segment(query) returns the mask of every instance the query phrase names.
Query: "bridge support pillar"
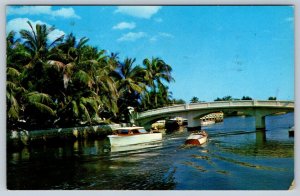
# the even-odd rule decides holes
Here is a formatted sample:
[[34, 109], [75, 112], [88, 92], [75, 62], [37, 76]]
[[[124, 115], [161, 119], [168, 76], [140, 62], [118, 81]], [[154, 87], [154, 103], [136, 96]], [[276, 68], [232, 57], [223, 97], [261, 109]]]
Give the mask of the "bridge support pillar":
[[195, 119], [191, 116], [190, 116], [186, 119], [188, 120], [188, 124], [187, 127], [189, 131], [196, 130], [200, 130], [201, 128], [200, 119]]
[[259, 130], [264, 130], [266, 129], [265, 122], [265, 116], [262, 115], [257, 112], [256, 111], [255, 119], [256, 129]]
[[264, 144], [266, 141], [266, 131], [264, 130], [260, 130], [256, 131], [256, 144], [260, 146]]

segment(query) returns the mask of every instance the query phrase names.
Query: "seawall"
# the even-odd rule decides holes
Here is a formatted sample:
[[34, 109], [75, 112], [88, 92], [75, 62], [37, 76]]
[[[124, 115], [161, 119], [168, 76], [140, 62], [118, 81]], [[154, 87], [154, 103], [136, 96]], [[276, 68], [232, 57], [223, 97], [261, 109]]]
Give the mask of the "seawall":
[[104, 137], [112, 133], [112, 131], [120, 127], [120, 124], [113, 124], [109, 125], [104, 125], [86, 126], [82, 127], [64, 128], [59, 128], [43, 130], [35, 130], [29, 131], [25, 130], [19, 131], [10, 131], [7, 135], [7, 145], [29, 145], [33, 143], [41, 143], [50, 141], [61, 140], [69, 140], [84, 139], [91, 138]]

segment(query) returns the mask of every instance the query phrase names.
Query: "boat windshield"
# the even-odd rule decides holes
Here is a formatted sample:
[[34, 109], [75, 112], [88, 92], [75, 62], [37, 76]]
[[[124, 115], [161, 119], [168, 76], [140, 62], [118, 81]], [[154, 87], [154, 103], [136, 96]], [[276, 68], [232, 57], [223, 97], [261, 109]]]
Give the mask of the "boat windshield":
[[128, 134], [128, 130], [124, 129], [120, 130], [119, 129], [119, 134]]
[[142, 133], [146, 133], [148, 132], [144, 129], [139, 129], [139, 132]]

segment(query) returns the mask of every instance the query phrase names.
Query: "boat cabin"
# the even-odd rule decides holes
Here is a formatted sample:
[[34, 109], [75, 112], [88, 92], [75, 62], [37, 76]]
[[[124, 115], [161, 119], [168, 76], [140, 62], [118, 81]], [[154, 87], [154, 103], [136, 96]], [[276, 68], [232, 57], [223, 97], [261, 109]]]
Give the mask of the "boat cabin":
[[145, 127], [121, 127], [123, 128], [119, 128], [114, 131], [113, 134], [122, 135], [131, 135], [142, 134], [149, 133], [143, 128]]

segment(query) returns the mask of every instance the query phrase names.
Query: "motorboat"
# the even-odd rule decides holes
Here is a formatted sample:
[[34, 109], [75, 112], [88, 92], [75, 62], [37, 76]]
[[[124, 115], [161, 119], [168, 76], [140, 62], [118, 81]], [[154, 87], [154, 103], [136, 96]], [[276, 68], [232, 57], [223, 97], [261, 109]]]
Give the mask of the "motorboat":
[[165, 123], [165, 128], [169, 130], [177, 130], [179, 127], [187, 125], [187, 119], [185, 119], [181, 117], [173, 117], [175, 118], [167, 119]]
[[159, 133], [147, 132], [144, 127], [139, 127], [136, 126], [132, 127], [122, 127], [115, 130], [114, 130], [112, 135], [108, 135], [111, 147], [118, 146], [124, 146], [138, 144], [151, 142], [158, 141], [162, 140], [162, 133]]
[[151, 128], [154, 129], [164, 129], [165, 128], [166, 120], [159, 120], [157, 121], [151, 125]]
[[185, 142], [185, 144], [197, 145], [201, 145], [207, 142], [208, 134], [203, 130], [199, 132], [192, 133], [188, 136]]

